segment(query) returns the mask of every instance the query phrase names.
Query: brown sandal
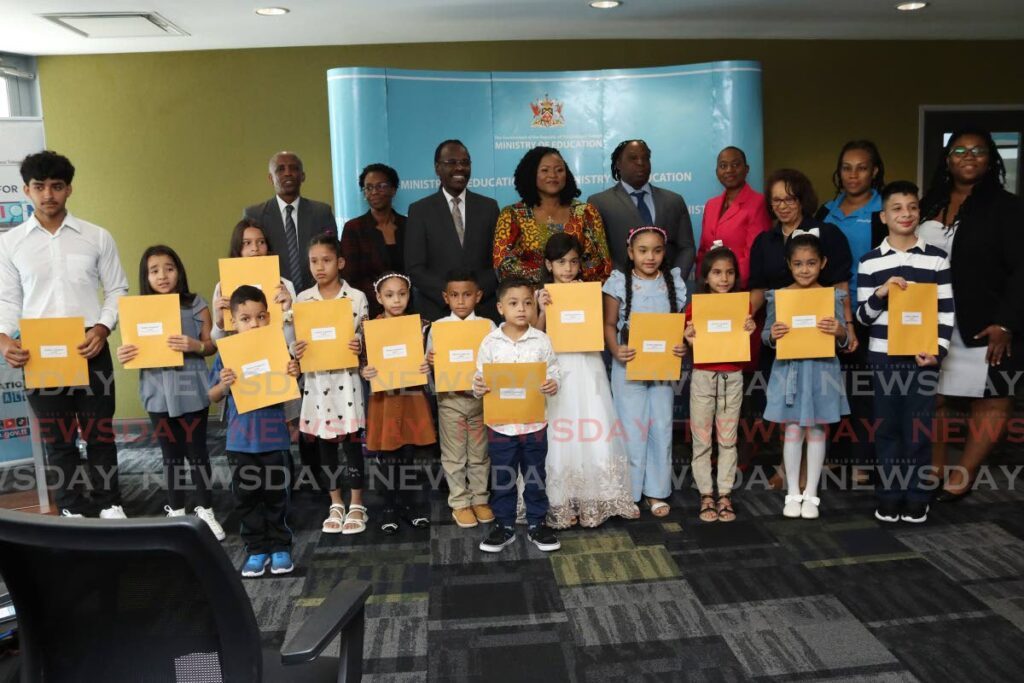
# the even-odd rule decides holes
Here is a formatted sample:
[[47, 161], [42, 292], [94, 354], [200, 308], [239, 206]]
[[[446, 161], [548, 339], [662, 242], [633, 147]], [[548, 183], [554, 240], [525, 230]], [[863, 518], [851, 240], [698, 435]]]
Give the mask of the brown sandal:
[[731, 501], [729, 495], [723, 495], [719, 497], [717, 504], [717, 511], [718, 521], [723, 522], [731, 522], [736, 519], [736, 515], [731, 505]]
[[719, 514], [715, 506], [715, 498], [711, 495], [701, 495], [701, 508], [699, 512], [699, 519], [703, 522], [716, 522], [719, 518]]

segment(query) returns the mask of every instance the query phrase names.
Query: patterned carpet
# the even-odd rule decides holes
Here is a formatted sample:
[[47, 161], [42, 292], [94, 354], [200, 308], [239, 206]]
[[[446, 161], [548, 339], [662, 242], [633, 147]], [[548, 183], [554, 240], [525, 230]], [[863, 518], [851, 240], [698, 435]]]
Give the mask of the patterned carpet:
[[[430, 494], [433, 525], [428, 531], [404, 526], [396, 537], [383, 537], [373, 522], [363, 536], [322, 536], [319, 531], [327, 500], [309, 492], [296, 494], [291, 520], [297, 571], [288, 577], [245, 580], [266, 643], [282, 643], [336, 582], [352, 577], [372, 581], [374, 592], [367, 609], [366, 681], [564, 681], [681, 680], [1020, 681], [1020, 655], [1024, 647], [1024, 493], [1008, 490], [1008, 476], [1024, 484], [1020, 444], [1003, 445], [989, 463], [998, 490], [980, 490], [960, 503], [933, 506], [927, 525], [880, 525], [871, 515], [874, 500], [870, 491], [823, 491], [820, 520], [787, 520], [781, 517], [781, 495], [754, 485], [734, 495], [739, 519], [731, 524], [701, 524], [696, 518], [697, 493], [689, 488], [675, 494], [672, 514], [665, 520], [611, 521], [600, 528], [561, 532], [562, 551], [546, 555], [528, 543], [522, 526], [516, 543], [500, 555], [487, 555], [476, 549], [484, 528], [462, 530], [451, 521], [442, 491]], [[131, 436], [121, 447], [122, 485], [129, 515], [158, 514], [164, 502], [154, 481], [143, 489], [144, 474], [160, 472], [158, 449]], [[223, 547], [240, 566], [243, 557], [227, 490], [216, 494], [216, 507], [229, 535]], [[213, 435], [215, 467], [226, 476], [221, 439]], [[378, 498], [370, 496], [370, 516], [375, 519]]]

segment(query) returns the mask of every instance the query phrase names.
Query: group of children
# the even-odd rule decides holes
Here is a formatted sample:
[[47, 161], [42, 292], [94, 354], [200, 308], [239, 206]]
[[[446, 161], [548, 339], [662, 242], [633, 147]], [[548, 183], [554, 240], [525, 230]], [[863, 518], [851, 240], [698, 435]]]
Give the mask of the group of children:
[[[369, 317], [367, 297], [340, 277], [345, 263], [334, 235], [319, 235], [308, 245], [309, 266], [317, 284], [297, 294], [284, 279], [271, 303], [257, 287], [241, 286], [225, 299], [217, 289], [213, 315], [203, 298], [190, 292], [184, 267], [172, 249], [160, 245], [146, 250], [139, 267], [142, 294], [180, 294], [182, 333], [167, 342], [186, 357], [182, 368], [141, 370], [141, 394], [151, 419], [172, 425], [171, 435], [160, 439], [167, 476], [167, 515], [185, 515], [184, 462], [190, 460], [196, 497], [192, 509], [221, 540], [225, 534], [212, 513], [205, 434], [210, 403], [226, 399], [227, 453], [232, 466], [232, 487], [247, 553], [243, 576], [292, 572], [291, 532], [287, 525], [289, 450], [295, 431], [316, 442], [321, 464], [320, 485], [331, 495], [323, 533], [359, 534], [371, 520], [363, 498], [367, 477], [364, 449], [382, 472], [384, 506], [378, 523], [383, 534], [399, 533], [401, 521], [416, 529], [429, 528], [429, 519], [402, 470], [413, 464], [419, 449], [434, 446], [438, 437], [453, 519], [462, 528], [491, 525], [479, 549], [497, 553], [515, 540], [516, 517], [525, 517], [529, 540], [545, 552], [560, 548], [555, 528], [599, 525], [612, 516], [637, 518], [641, 501], [655, 517], [667, 516], [672, 488], [672, 383], [627, 380], [626, 365], [637, 356], [628, 336], [632, 313], [689, 313], [683, 274], [666, 266], [666, 232], [650, 225], [632, 230], [628, 237], [629, 270], [615, 271], [603, 285], [605, 340], [611, 359], [610, 383], [601, 352], [556, 354], [545, 331], [552, 293], [526, 280], [508, 279], [498, 285], [497, 306], [504, 323], [492, 327], [476, 352], [472, 391], [437, 392], [437, 428], [427, 387], [365, 393], [379, 370], [368, 364], [361, 324]], [[269, 306], [332, 299], [351, 300], [356, 334], [347, 345], [361, 360], [359, 369], [302, 372], [307, 341], [295, 341], [287, 311], [284, 323], [292, 357], [287, 373], [300, 379], [301, 400], [239, 414], [230, 391], [238, 378], [218, 357], [208, 374], [203, 357], [214, 354], [228, 310], [239, 335], [270, 324]], [[826, 428], [849, 412], [837, 359], [775, 360], [768, 386], [765, 419], [785, 425], [783, 456], [788, 489], [783, 508], [785, 517], [818, 517], [817, 487], [825, 458]], [[921, 369], [937, 365], [941, 355], [886, 356], [887, 292], [911, 282], [936, 282], [940, 288], [940, 311], [951, 312], [948, 260], [942, 252], [917, 240], [917, 187], [899, 181], [884, 188], [882, 216], [890, 237], [860, 261], [857, 321], [871, 327], [871, 357], [887, 370], [920, 379]], [[700, 495], [699, 520], [729, 522], [737, 517], [730, 497], [736, 470], [737, 429], [743, 393], [742, 363], [695, 364], [690, 385], [693, 476]], [[524, 424], [485, 424], [482, 397], [489, 392], [483, 366], [492, 363], [545, 363], [546, 421]], [[922, 467], [930, 461], [929, 445], [916, 433], [911, 445], [907, 421], [929, 410], [916, 384], [912, 395], [875, 398], [880, 418], [878, 453], [882, 468]], [[878, 520], [924, 521], [928, 499], [916, 477], [900, 488], [891, 477], [879, 490]], [[815, 288], [825, 260], [818, 238], [796, 233], [785, 244], [795, 290]], [[583, 251], [576, 237], [558, 232], [545, 246], [546, 281], [559, 284], [579, 281]], [[700, 279], [706, 294], [729, 293], [739, 290], [738, 261], [732, 250], [718, 244], [702, 260]], [[452, 313], [440, 322], [474, 321], [482, 293], [473, 273], [456, 271], [447, 275], [444, 298]], [[413, 288], [406, 274], [386, 272], [373, 285], [385, 319], [406, 315]], [[232, 256], [255, 256], [270, 253], [261, 228], [243, 220], [232, 237]], [[845, 292], [835, 291], [835, 316], [817, 320], [816, 327], [844, 347], [848, 336], [842, 317]], [[767, 292], [763, 343], [773, 348], [791, 329], [776, 317], [775, 292]], [[682, 358], [701, 333], [690, 323], [671, 353]], [[420, 372], [429, 373], [435, 361], [432, 330], [425, 326], [426, 354]], [[585, 423], [605, 426], [601, 438], [584, 441], [578, 428]], [[136, 356], [136, 348], [122, 345], [116, 353], [122, 364]], [[799, 486], [804, 440], [807, 444], [806, 481]], [[717, 437], [717, 478], [713, 480], [712, 433]], [[566, 435], [547, 426], [561, 423], [577, 427]], [[757, 326], [749, 315], [742, 328], [751, 335]], [[341, 479], [347, 480], [350, 497], [346, 506]]]

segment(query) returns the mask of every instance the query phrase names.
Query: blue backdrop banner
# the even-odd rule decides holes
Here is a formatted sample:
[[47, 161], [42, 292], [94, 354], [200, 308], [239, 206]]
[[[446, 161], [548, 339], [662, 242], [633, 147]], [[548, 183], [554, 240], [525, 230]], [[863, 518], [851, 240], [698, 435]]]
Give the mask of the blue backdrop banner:
[[695, 236], [699, 241], [700, 216], [705, 202], [722, 191], [714, 173], [716, 156], [723, 146], [736, 145], [746, 152], [751, 169], [749, 181], [756, 189], [763, 183], [763, 155], [760, 63], [745, 60], [680, 66], [579, 72], [444, 72], [365, 68], [335, 68], [327, 72], [335, 205], [339, 223], [365, 213], [367, 206], [357, 184], [360, 169], [377, 161], [396, 168], [402, 183], [394, 208], [404, 215], [410, 203], [439, 189], [432, 162], [436, 145], [446, 138], [462, 139], [473, 159], [471, 189], [495, 198], [502, 207], [520, 200], [511, 181], [516, 165], [525, 152], [538, 144], [559, 148], [576, 177], [584, 198], [611, 185], [610, 153], [622, 139], [643, 138], [652, 150], [652, 184], [683, 194], [693, 215]]

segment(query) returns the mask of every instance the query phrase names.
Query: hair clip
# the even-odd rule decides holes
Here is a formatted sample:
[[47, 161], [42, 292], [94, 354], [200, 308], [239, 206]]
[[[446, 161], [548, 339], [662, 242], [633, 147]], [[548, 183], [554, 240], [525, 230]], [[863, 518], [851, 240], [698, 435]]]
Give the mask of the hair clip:
[[800, 235], [811, 235], [820, 238], [820, 228], [811, 228], [807, 230], [803, 230], [798, 228], [793, 231], [790, 237], [796, 237]]
[[405, 280], [408, 286], [411, 287], [411, 281], [409, 277], [403, 274], [395, 272], [390, 272], [385, 274], [373, 282], [373, 287], [375, 291], [378, 291], [380, 284], [388, 279], [396, 277]]
[[723, 241], [721, 240], [714, 240], [712, 243], [711, 247], [714, 248], [724, 247], [725, 246]]

